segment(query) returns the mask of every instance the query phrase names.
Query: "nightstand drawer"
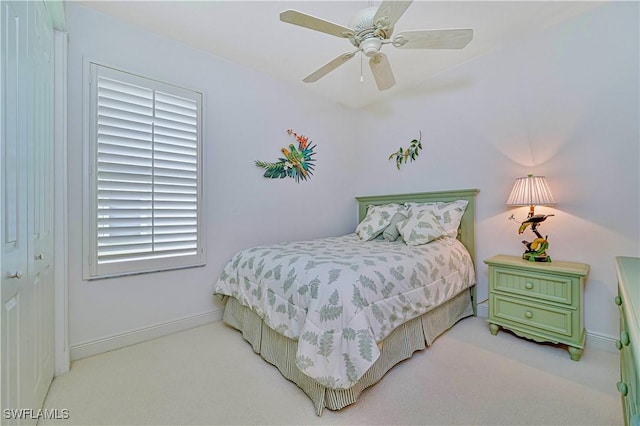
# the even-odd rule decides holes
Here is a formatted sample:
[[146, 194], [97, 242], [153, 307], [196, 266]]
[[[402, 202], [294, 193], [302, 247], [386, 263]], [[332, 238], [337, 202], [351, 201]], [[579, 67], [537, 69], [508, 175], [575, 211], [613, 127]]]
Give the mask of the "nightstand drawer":
[[493, 294], [490, 303], [490, 317], [498, 323], [503, 321], [513, 324], [524, 326], [533, 332], [537, 331], [546, 334], [562, 335], [568, 338], [572, 337], [572, 311], [544, 305], [528, 303], [524, 300]]
[[523, 271], [505, 268], [495, 267], [493, 271], [494, 276], [491, 282], [494, 290], [526, 297], [572, 305], [572, 278], [559, 275], [544, 274], [531, 271]]

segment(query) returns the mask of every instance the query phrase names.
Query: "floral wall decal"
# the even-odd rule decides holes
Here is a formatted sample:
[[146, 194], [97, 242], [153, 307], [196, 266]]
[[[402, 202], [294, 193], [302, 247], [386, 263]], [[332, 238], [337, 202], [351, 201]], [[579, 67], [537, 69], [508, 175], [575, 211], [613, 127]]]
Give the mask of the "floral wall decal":
[[287, 134], [295, 137], [298, 145], [291, 144], [287, 147], [283, 147], [281, 151], [285, 158], [279, 158], [277, 162], [271, 162], [255, 161], [256, 166], [265, 169], [264, 177], [271, 178], [280, 178], [289, 177], [294, 178], [298, 183], [300, 179], [305, 180], [311, 176], [314, 168], [314, 159], [311, 158], [315, 154], [314, 150], [316, 146], [312, 145], [306, 136], [298, 134], [291, 129], [287, 129]]
[[409, 147], [403, 150], [402, 146], [395, 152], [390, 155], [389, 159], [395, 158], [396, 164], [398, 171], [403, 162], [406, 163], [410, 161], [414, 161], [419, 154], [419, 150], [423, 149], [422, 148], [421, 139], [421, 131], [419, 134], [419, 138], [411, 141]]

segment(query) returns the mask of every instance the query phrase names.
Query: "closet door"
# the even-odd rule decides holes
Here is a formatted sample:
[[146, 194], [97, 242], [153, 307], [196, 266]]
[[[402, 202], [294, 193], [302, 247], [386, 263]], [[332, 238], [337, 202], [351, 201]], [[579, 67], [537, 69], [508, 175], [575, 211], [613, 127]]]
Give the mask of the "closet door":
[[28, 350], [34, 361], [31, 384], [32, 388], [26, 390], [30, 395], [34, 395], [37, 406], [41, 406], [53, 376], [54, 330], [54, 285], [53, 262], [53, 145], [54, 138], [53, 115], [53, 29], [43, 2], [33, 2], [30, 15], [29, 56], [31, 72], [31, 106], [28, 113], [30, 125], [29, 127], [28, 162], [31, 170], [28, 174], [28, 211], [30, 216], [28, 222], [28, 263], [29, 279], [27, 285], [30, 317]]
[[6, 2], [1, 3], [2, 11], [2, 127], [2, 172], [0, 176], [2, 180], [1, 209], [1, 293], [2, 303], [1, 307], [2, 387], [2, 409], [22, 407], [23, 401], [20, 391], [25, 371], [19, 366], [32, 363], [33, 359], [24, 346], [22, 331], [28, 321], [26, 284], [28, 280], [28, 231], [27, 224], [28, 212], [27, 153], [28, 131], [27, 108], [28, 95], [27, 50], [28, 2]]
[[10, 410], [9, 415], [3, 410], [1, 419], [11, 424], [35, 424], [37, 419], [30, 410], [40, 409], [53, 376], [54, 332], [53, 215], [53, 30], [44, 2], [2, 1], [2, 10], [2, 97], [2, 171], [0, 178], [2, 219], [0, 225], [2, 276], [1, 336], [2, 356], [2, 408]]

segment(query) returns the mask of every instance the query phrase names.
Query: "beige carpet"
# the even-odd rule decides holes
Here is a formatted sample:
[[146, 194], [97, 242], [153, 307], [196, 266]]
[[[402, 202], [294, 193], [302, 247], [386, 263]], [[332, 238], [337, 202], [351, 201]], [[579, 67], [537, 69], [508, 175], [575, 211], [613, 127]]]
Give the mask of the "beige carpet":
[[378, 384], [364, 392], [356, 404], [337, 412], [325, 410], [321, 417], [316, 417], [312, 404], [296, 386], [282, 377], [277, 370], [254, 353], [238, 332], [219, 322], [74, 362], [70, 372], [54, 380], [45, 403], [47, 409], [69, 409], [69, 420], [42, 421], [38, 424], [77, 425], [137, 425], [292, 424], [346, 424], [515, 425], [622, 425], [621, 404], [616, 388], [619, 375], [617, 354], [587, 347], [580, 363], [571, 361], [566, 350], [551, 345], [535, 343], [502, 331], [496, 336], [491, 335], [483, 318], [467, 318], [436, 340], [433, 346], [395, 367]]

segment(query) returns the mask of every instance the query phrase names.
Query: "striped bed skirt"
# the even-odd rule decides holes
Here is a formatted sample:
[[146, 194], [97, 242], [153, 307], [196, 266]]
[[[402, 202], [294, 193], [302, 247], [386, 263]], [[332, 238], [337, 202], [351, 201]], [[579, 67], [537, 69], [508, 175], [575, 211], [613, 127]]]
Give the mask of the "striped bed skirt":
[[338, 410], [356, 402], [362, 391], [378, 382], [391, 368], [400, 362], [411, 357], [414, 352], [422, 350], [431, 345], [438, 336], [450, 328], [461, 319], [473, 315], [471, 290], [465, 290], [453, 298], [419, 317], [409, 321], [397, 328], [381, 342], [380, 356], [358, 382], [349, 389], [336, 389], [328, 388], [302, 373], [295, 364], [297, 341], [281, 335], [266, 325], [254, 311], [242, 305], [234, 298], [227, 296], [223, 318], [225, 323], [242, 332], [243, 337], [262, 358], [277, 367], [283, 376], [293, 382], [305, 392], [312, 401], [317, 415], [320, 416], [325, 407], [334, 410]]

